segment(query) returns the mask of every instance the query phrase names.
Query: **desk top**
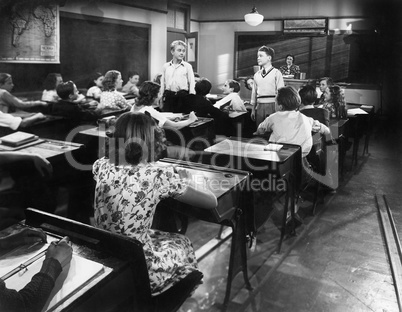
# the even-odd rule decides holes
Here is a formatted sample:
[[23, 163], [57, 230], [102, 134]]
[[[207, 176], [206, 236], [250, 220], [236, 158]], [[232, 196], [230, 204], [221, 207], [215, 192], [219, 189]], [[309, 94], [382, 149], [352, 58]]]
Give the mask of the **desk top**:
[[[39, 143], [33, 145], [27, 144], [27, 146], [19, 148], [15, 151], [21, 152], [28, 153], [38, 154], [47, 159], [50, 159], [57, 156], [70, 152], [77, 150], [83, 147], [83, 145], [77, 143], [46, 139], [39, 139]], [[4, 147], [0, 145], [0, 151], [10, 151], [8, 147]]]
[[268, 142], [263, 142], [259, 139], [251, 139], [247, 141], [237, 140], [231, 139], [227, 139], [205, 149], [204, 151], [217, 154], [223, 154], [231, 156], [236, 156], [255, 159], [261, 160], [269, 162], [283, 163], [287, 161], [291, 156], [299, 150], [299, 147], [293, 145], [283, 144], [282, 143], [283, 147], [278, 151], [269, 151], [264, 149]]

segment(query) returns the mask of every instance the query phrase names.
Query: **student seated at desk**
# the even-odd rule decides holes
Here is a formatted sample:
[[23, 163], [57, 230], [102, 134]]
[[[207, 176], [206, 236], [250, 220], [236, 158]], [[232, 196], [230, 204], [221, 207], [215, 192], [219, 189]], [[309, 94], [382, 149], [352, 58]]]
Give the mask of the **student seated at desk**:
[[72, 81], [62, 82], [62, 83], [58, 85], [57, 90], [58, 96], [62, 99], [53, 105], [53, 112], [60, 115], [76, 119], [88, 120], [97, 119], [100, 112], [98, 108], [98, 102], [94, 100], [90, 101], [87, 101], [86, 97], [79, 93], [77, 87]]
[[43, 101], [52, 102], [56, 102], [60, 99], [57, 93], [57, 87], [62, 81], [63, 83], [63, 79], [60, 73], [49, 73], [45, 79], [43, 85], [44, 89], [43, 91], [41, 100]]
[[136, 97], [138, 97], [139, 93], [139, 90], [137, 86], [138, 83], [140, 78], [139, 73], [135, 71], [133, 71], [128, 73], [128, 82], [123, 86], [121, 91], [125, 93], [131, 94], [135, 96]]
[[234, 129], [232, 129], [232, 125], [229, 117], [227, 113], [215, 107], [205, 96], [210, 92], [212, 85], [209, 80], [205, 78], [201, 78], [195, 85], [195, 90], [196, 94], [190, 94], [186, 95], [183, 99], [183, 113], [187, 114], [194, 111], [198, 117], [209, 117], [214, 119], [215, 133], [224, 135], [229, 136], [234, 134]]
[[11, 92], [14, 86], [11, 75], [6, 73], [0, 73], [0, 111], [4, 113], [12, 112], [18, 109], [24, 110], [24, 109], [33, 107], [38, 106], [47, 106], [49, 103], [42, 101], [24, 101], [12, 95]]
[[169, 233], [151, 229], [156, 207], [163, 198], [171, 197], [188, 204], [202, 208], [210, 209], [216, 207], [217, 199], [213, 193], [205, 189], [197, 189], [193, 187], [191, 181], [185, 172], [175, 173], [173, 166], [161, 166], [155, 163], [164, 148], [163, 133], [151, 117], [145, 114], [128, 112], [120, 116], [116, 122], [114, 136], [114, 146], [110, 146], [110, 159], [104, 158], [98, 159], [93, 166], [93, 172], [96, 183], [94, 208], [95, 226], [116, 233], [137, 239], [142, 242], [148, 268], [151, 290], [153, 295], [160, 294], [175, 284], [197, 268], [197, 262], [191, 242], [186, 236], [174, 233]]
[[292, 86], [286, 86], [279, 89], [276, 98], [276, 103], [278, 111], [269, 116], [258, 126], [257, 133], [262, 135], [266, 132], [272, 132], [269, 140], [278, 143], [285, 143], [299, 145], [301, 146], [303, 160], [311, 150], [313, 142], [311, 132], [317, 132], [324, 134], [329, 135], [330, 131], [327, 126], [312, 118], [306, 116], [297, 110], [301, 102], [300, 96]]
[[102, 92], [103, 86], [104, 75], [101, 73], [98, 72], [94, 74], [90, 82], [87, 87], [88, 91], [87, 89], [86, 97], [94, 98], [96, 100], [100, 100], [100, 96]]
[[321, 107], [329, 111], [331, 119], [347, 119], [347, 115], [346, 104], [343, 90], [337, 85], [333, 85], [328, 87], [324, 92], [324, 96], [325, 100]]
[[215, 103], [214, 105], [217, 109], [226, 104], [230, 102], [228, 109], [231, 110], [242, 112], [246, 112], [247, 110], [242, 99], [240, 98], [239, 93], [240, 89], [240, 85], [237, 81], [233, 80], [227, 80], [224, 84], [222, 88], [223, 93], [225, 97]]
[[[51, 243], [45, 254], [45, 259], [39, 272], [33, 276], [31, 280], [19, 291], [6, 288], [5, 282], [0, 279], [0, 311], [9, 312], [21, 312], [25, 311], [36, 312], [40, 312], [43, 308], [51, 293], [55, 285], [55, 282], [65, 266], [69, 264], [72, 258], [72, 248], [69, 244], [69, 238], [65, 237], [57, 243]], [[46, 242], [46, 235], [41, 229], [25, 228], [16, 232], [0, 238], [0, 252], [14, 248], [22, 245], [31, 244], [38, 242]]]
[[300, 106], [299, 111], [305, 115], [319, 121], [320, 123], [325, 124], [328, 128], [330, 118], [328, 110], [322, 108], [314, 107], [315, 102], [317, 98], [317, 93], [315, 87], [311, 85], [305, 85], [300, 88], [299, 93], [301, 100], [302, 105]]
[[127, 109], [131, 108], [131, 106], [120, 92], [116, 91], [122, 87], [122, 77], [120, 72], [115, 70], [111, 70], [106, 73], [104, 78], [102, 82], [103, 88], [100, 98], [100, 109]]
[[197, 118], [194, 112], [190, 112], [188, 119], [179, 121], [173, 121], [167, 118], [161, 113], [154, 108], [159, 104], [160, 94], [160, 85], [154, 82], [150, 81], [146, 81], [139, 87], [139, 96], [136, 101], [131, 110], [133, 112], [138, 112], [143, 113], [148, 112], [150, 116], [157, 120], [159, 127], [164, 128], [169, 128], [178, 130], [189, 125], [197, 120]]

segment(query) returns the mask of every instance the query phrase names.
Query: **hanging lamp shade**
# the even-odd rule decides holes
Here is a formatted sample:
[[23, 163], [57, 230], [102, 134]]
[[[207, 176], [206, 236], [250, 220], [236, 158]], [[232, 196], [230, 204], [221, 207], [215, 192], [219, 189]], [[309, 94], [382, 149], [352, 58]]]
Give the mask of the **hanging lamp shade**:
[[255, 6], [250, 10], [252, 11], [244, 16], [245, 22], [251, 26], [256, 26], [262, 23], [264, 16], [258, 13], [258, 12]]

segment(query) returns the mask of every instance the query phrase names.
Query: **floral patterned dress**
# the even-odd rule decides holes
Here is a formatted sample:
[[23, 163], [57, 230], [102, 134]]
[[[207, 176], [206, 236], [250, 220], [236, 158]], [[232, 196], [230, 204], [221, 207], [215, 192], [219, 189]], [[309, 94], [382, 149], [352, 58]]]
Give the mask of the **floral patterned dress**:
[[169, 233], [151, 229], [153, 219], [156, 207], [160, 200], [167, 197], [176, 197], [183, 194], [187, 186], [174, 172], [172, 167], [160, 167], [155, 164], [150, 164], [133, 166], [129, 165], [116, 166], [107, 159], [101, 158], [96, 161], [93, 166], [93, 172], [96, 183], [95, 196], [95, 226], [116, 233], [135, 238], [144, 244], [143, 248], [148, 268], [152, 294], [156, 295], [168, 289], [198, 267], [193, 248], [189, 239], [181, 234]]

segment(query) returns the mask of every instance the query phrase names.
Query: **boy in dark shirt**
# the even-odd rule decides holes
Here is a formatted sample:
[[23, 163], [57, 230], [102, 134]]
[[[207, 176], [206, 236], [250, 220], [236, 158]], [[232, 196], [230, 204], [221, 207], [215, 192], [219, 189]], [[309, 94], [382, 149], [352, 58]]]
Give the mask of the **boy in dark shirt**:
[[205, 97], [210, 91], [212, 86], [209, 80], [205, 78], [201, 78], [195, 85], [195, 90], [196, 94], [189, 94], [184, 97], [183, 100], [182, 112], [186, 114], [191, 113], [189, 112], [194, 111], [198, 117], [208, 117], [214, 119], [215, 129], [215, 133], [228, 136], [234, 135], [234, 130], [230, 118], [227, 113], [213, 106], [211, 102]]

